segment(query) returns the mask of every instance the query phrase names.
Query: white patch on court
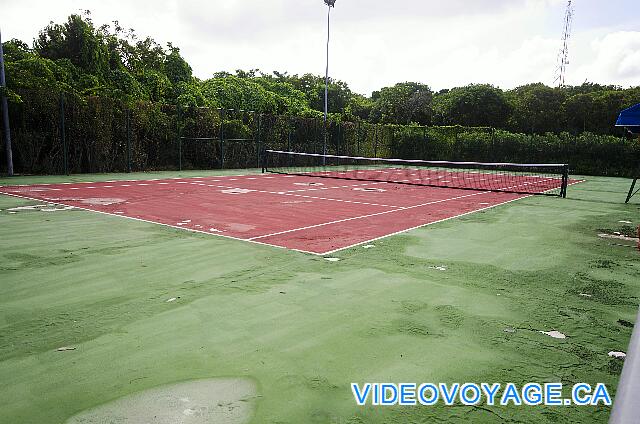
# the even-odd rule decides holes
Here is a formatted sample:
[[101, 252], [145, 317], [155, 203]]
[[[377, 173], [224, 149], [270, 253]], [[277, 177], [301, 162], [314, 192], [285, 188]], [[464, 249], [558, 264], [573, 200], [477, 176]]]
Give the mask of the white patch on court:
[[632, 222], [630, 221], [625, 220], [622, 220], [618, 221], [619, 223], [628, 224], [632, 224]]
[[166, 300], [167, 303], [171, 302], [173, 302], [178, 299], [175, 297], [173, 297]]
[[336, 262], [341, 260], [340, 258], [328, 257], [323, 258], [327, 261], [332, 262]]
[[87, 198], [85, 199], [81, 199], [80, 202], [84, 204], [91, 205], [97, 205], [106, 206], [114, 204], [124, 203], [127, 199], [115, 198]]
[[608, 354], [609, 357], [617, 358], [618, 359], [622, 359], [626, 358], [626, 353], [618, 351], [610, 351]]
[[608, 234], [602, 233], [597, 236], [601, 238], [615, 239], [627, 241], [633, 241], [637, 242], [639, 239], [637, 238], [624, 236], [619, 233], [617, 234]]
[[23, 187], [17, 188], [13, 188], [9, 190], [8, 191], [12, 193], [23, 193], [38, 192], [43, 192], [52, 190], [49, 188], [31, 187], [25, 186]]
[[49, 205], [43, 204], [39, 205], [21, 206], [7, 209], [7, 211], [25, 211], [38, 210], [38, 209], [43, 207], [47, 207]]
[[583, 297], [591, 298], [593, 296], [590, 294], [582, 293], [578, 294]]
[[213, 379], [194, 380], [157, 387], [132, 394], [82, 412], [67, 420], [65, 424], [135, 423], [173, 424], [178, 423], [201, 424], [217, 424], [221, 423], [236, 424], [247, 423], [251, 418], [257, 397], [257, 386], [252, 380], [245, 378], [211, 378]]
[[43, 212], [53, 212], [69, 210], [74, 209], [74, 207], [72, 206], [68, 206], [61, 205], [57, 206], [52, 206], [39, 209]]
[[302, 186], [322, 186], [325, 184], [318, 182], [297, 182], [293, 184], [295, 185]]
[[62, 352], [67, 351], [71, 351], [76, 350], [76, 347], [73, 347], [65, 346], [63, 347], [57, 348], [56, 351]]
[[564, 334], [558, 331], [554, 330], [546, 332], [544, 331], [540, 331], [540, 333], [541, 333], [556, 339], [566, 339], [567, 336]]
[[255, 225], [252, 225], [240, 223], [231, 223], [227, 224], [227, 229], [231, 231], [245, 232], [250, 231], [256, 228]]
[[209, 230], [207, 231], [212, 232], [222, 232], [221, 230], [214, 228], [209, 228]]
[[244, 194], [252, 192], [257, 190], [244, 189], [238, 188], [234, 188], [232, 189], [228, 189], [220, 191], [225, 194]]
[[366, 249], [374, 248], [376, 246], [371, 244], [370, 244], [368, 245], [364, 245], [363, 248]]
[[430, 266], [429, 269], [434, 269], [440, 271], [445, 271], [447, 270], [446, 266], [442, 265], [440, 266]]
[[385, 189], [369, 187], [358, 187], [351, 189], [355, 191], [372, 192], [386, 192], [386, 190]]
[[38, 204], [40, 205], [23, 206], [6, 209], [10, 213], [15, 213], [19, 211], [36, 211], [51, 212], [69, 210], [74, 208], [71, 206], [61, 206], [45, 204]]

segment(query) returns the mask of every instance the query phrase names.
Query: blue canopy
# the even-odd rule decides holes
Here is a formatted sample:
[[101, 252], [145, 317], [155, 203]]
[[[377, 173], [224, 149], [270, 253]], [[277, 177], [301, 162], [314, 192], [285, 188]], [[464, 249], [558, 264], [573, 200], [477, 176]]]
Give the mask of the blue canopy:
[[640, 127], [640, 104], [637, 104], [620, 112], [618, 119], [615, 126], [632, 127]]

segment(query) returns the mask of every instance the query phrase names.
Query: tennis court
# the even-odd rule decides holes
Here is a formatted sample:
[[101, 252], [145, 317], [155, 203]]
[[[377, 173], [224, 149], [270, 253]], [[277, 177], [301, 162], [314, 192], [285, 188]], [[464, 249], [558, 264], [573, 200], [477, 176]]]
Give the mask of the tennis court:
[[[193, 405], [221, 413], [232, 409], [247, 422], [356, 422], [379, 423], [430, 422], [542, 422], [550, 415], [559, 422], [606, 422], [608, 407], [562, 408], [490, 407], [486, 408], [383, 408], [356, 406], [348, 387], [352, 381], [513, 381], [521, 385], [538, 377], [544, 381], [604, 382], [613, 392], [620, 376], [622, 361], [608, 354], [626, 350], [636, 310], [638, 261], [635, 243], [598, 234], [627, 234], [638, 217], [638, 205], [622, 203], [629, 180], [595, 177], [569, 187], [567, 198], [424, 185], [426, 177], [451, 186], [446, 172], [417, 173], [420, 185], [399, 181], [416, 172], [408, 168], [386, 174], [344, 167], [337, 174], [305, 175], [308, 169], [289, 169], [297, 174], [236, 171], [24, 177], [1, 180], [0, 210], [1, 238], [7, 247], [1, 258], [3, 329], [0, 346], [0, 379], [5, 382], [3, 416], [13, 422], [105, 422], [96, 419], [134, 399], [189, 387], [191, 403], [178, 409], [178, 415]], [[336, 239], [350, 231], [370, 237], [415, 225], [486, 208], [492, 208], [373, 242], [374, 248], [350, 248], [330, 255], [335, 261], [257, 243], [293, 245], [293, 235], [324, 252], [331, 248], [324, 240], [348, 244], [361, 241]], [[219, 235], [248, 239], [275, 232], [387, 211], [396, 211], [319, 227], [320, 231], [302, 230], [239, 243]], [[502, 173], [493, 180], [533, 183]], [[490, 182], [485, 172], [461, 175]], [[551, 330], [567, 335], [563, 340], [548, 336]], [[172, 228], [122, 217], [143, 218]], [[490, 207], [517, 198], [506, 206]], [[78, 207], [52, 206], [49, 202]]]
[[[347, 169], [341, 164], [301, 171], [291, 167], [273, 169], [274, 173], [198, 178], [185, 178], [14, 186], [0, 187], [0, 193], [58, 204], [155, 223], [177, 228], [286, 248], [313, 254], [326, 254], [418, 227], [501, 205], [534, 194], [541, 194], [560, 189], [563, 183], [562, 176], [507, 174], [477, 170], [472, 173], [455, 169], [429, 169], [413, 166], [399, 168], [397, 164], [384, 167]], [[425, 179], [434, 180], [430, 185], [425, 185]], [[318, 156], [325, 161], [334, 158]]]

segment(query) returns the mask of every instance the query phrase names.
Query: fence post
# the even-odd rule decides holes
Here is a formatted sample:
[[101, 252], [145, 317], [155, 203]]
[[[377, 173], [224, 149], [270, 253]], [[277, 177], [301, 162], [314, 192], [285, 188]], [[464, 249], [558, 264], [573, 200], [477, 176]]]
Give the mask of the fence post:
[[357, 142], [356, 151], [356, 155], [359, 156], [360, 156], [360, 146], [361, 128], [361, 123], [362, 122], [358, 121], [356, 137], [356, 144]]
[[64, 91], [60, 95], [60, 135], [63, 145], [63, 166], [65, 175], [69, 175], [68, 166], [68, 151], [66, 139], [65, 124], [65, 112]]
[[224, 127], [225, 109], [220, 109], [220, 128], [219, 132], [220, 152], [220, 165], [221, 169], [224, 169]]
[[291, 131], [292, 119], [290, 116], [287, 120], [287, 151], [291, 151], [291, 135], [292, 137]]
[[179, 105], [176, 105], [176, 130], [178, 146], [178, 159], [179, 171], [182, 171], [182, 145], [181, 128], [180, 124], [181, 118], [181, 110]]
[[426, 150], [428, 141], [427, 134], [427, 126], [423, 126], [423, 137], [422, 148], [420, 154], [421, 155], [420, 159], [425, 160], [427, 160]]
[[258, 117], [257, 122], [257, 154], [257, 162], [258, 160], [257, 166], [260, 167], [262, 161], [261, 156], [262, 152], [261, 137], [261, 127], [262, 115], [261, 113], [257, 113]]
[[337, 144], [336, 148], [338, 156], [339, 155], [344, 154], [343, 149], [344, 139], [343, 141], [344, 134], [343, 123], [338, 121], [337, 126]]
[[373, 154], [374, 158], [377, 158], [377, 150], [378, 132], [378, 126], [380, 125], [376, 125], [374, 128], [374, 137], [373, 144], [374, 142], [373, 150]]
[[127, 172], [130, 173], [132, 172], [131, 161], [131, 134], [130, 117], [130, 113], [131, 111], [128, 107], [126, 110], [126, 120], [127, 142]]

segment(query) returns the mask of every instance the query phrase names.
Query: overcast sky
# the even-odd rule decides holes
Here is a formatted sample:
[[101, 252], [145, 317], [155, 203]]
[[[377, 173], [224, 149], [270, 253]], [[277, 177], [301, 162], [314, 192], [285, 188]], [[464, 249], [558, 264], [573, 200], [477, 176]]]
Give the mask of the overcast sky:
[[[552, 84], [561, 40], [566, 0], [338, 0], [331, 14], [330, 76], [346, 81], [354, 91], [368, 95], [374, 90], [403, 81], [416, 81], [428, 84], [435, 90], [474, 83], [490, 83], [506, 89], [532, 82]], [[215, 71], [258, 68], [263, 71], [325, 74], [326, 8], [321, 0], [55, 0], [0, 0], [0, 23], [3, 39], [18, 38], [29, 43], [49, 21], [63, 22], [69, 14], [90, 8], [95, 23], [100, 25], [117, 19], [124, 28], [133, 27], [139, 36], [150, 36], [160, 43], [171, 42], [178, 47], [199, 78], [209, 78]], [[575, 8], [567, 80], [571, 84], [580, 84], [585, 81], [630, 86], [640, 86], [640, 0], [573, 0]]]

